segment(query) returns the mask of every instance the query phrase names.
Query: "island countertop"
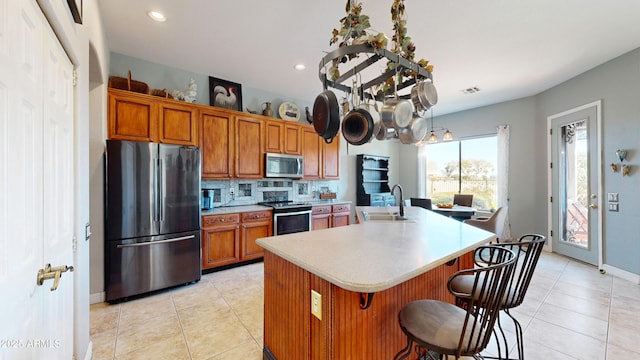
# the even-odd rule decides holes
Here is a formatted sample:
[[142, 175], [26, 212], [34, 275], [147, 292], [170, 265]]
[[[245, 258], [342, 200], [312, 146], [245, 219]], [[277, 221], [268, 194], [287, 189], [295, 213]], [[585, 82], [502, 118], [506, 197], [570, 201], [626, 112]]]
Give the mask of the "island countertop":
[[405, 214], [412, 219], [405, 221], [363, 221], [362, 211], [379, 212], [383, 211], [397, 212], [399, 207], [356, 207], [356, 215], [361, 223], [347, 226], [257, 239], [257, 243], [268, 251], [346, 290], [367, 293], [383, 291], [435, 268], [466, 253], [479, 246], [495, 239], [494, 234], [418, 207], [406, 207]]

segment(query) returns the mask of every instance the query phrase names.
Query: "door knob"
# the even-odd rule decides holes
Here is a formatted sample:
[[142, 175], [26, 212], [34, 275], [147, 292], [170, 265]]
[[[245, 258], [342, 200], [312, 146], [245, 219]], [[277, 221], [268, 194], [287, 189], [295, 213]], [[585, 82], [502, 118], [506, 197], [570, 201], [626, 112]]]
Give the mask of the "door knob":
[[598, 208], [597, 207], [597, 205], [595, 204], [589, 204], [588, 207], [592, 209]]
[[66, 271], [74, 272], [74, 266], [68, 266], [64, 265], [60, 266], [52, 267], [51, 264], [46, 264], [44, 268], [38, 270], [37, 277], [37, 285], [39, 286], [43, 285], [44, 281], [50, 279], [54, 279], [54, 283], [50, 290], [55, 291], [58, 287], [62, 272], [68, 272]]

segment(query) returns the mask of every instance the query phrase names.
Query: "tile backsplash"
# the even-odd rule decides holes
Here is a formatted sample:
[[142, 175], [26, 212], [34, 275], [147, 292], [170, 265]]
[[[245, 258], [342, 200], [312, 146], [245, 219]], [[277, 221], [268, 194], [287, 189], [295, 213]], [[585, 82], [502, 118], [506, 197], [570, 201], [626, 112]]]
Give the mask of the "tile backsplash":
[[275, 197], [280, 198], [286, 197], [288, 200], [297, 201], [310, 201], [319, 199], [319, 192], [338, 192], [338, 181], [308, 180], [276, 179], [264, 179], [262, 180], [201, 180], [201, 189], [213, 189], [215, 194], [214, 201], [214, 207], [247, 205], [256, 204], [263, 201], [267, 201]]

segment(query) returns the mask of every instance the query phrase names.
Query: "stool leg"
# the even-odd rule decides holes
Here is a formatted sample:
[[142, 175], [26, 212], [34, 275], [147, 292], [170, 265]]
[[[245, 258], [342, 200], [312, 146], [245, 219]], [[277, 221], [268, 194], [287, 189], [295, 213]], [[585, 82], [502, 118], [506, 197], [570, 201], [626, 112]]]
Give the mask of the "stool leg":
[[518, 359], [520, 360], [524, 360], [524, 354], [523, 335], [523, 331], [521, 325], [517, 319], [512, 315], [510, 313], [508, 309], [504, 309], [505, 313], [513, 320], [515, 327], [516, 333], [517, 347]]
[[406, 347], [401, 350], [395, 355], [394, 360], [399, 360], [406, 359], [411, 353], [411, 349], [413, 341], [411, 338], [407, 337], [407, 343]]

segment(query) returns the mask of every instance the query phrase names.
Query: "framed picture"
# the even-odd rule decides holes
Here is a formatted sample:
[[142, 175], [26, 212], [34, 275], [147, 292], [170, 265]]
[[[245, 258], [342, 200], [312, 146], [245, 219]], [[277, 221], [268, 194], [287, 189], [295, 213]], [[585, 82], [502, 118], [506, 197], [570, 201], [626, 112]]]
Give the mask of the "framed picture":
[[213, 77], [209, 77], [210, 105], [213, 106], [240, 111], [242, 111], [242, 92], [240, 84], [217, 78]]
[[82, 0], [67, 0], [68, 5], [69, 7], [75, 23], [82, 24]]

